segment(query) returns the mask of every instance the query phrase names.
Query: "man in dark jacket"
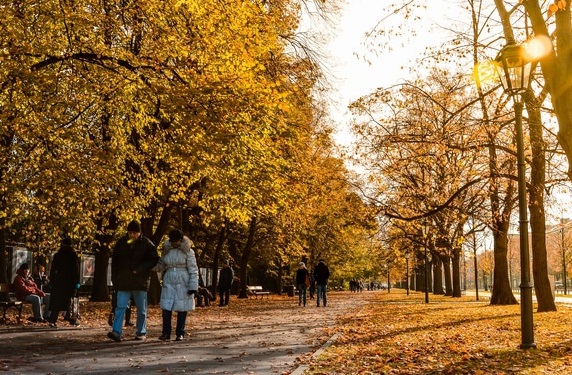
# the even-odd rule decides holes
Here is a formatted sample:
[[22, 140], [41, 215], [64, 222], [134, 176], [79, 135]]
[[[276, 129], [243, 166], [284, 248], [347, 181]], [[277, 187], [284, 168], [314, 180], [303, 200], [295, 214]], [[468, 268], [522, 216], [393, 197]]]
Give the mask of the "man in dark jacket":
[[218, 284], [219, 294], [220, 299], [219, 304], [220, 307], [228, 305], [229, 301], [230, 291], [234, 278], [234, 272], [230, 266], [230, 262], [227, 260], [224, 261], [223, 267], [220, 271], [219, 276], [219, 280]]
[[137, 311], [136, 334], [135, 339], [143, 341], [146, 337], [147, 295], [151, 270], [157, 263], [159, 259], [156, 247], [149, 239], [142, 235], [140, 223], [134, 220], [128, 223], [127, 234], [118, 241], [113, 250], [111, 270], [111, 277], [114, 288], [117, 294], [117, 304], [112, 328], [107, 337], [117, 342], [121, 340], [123, 319], [128, 302], [133, 297]]
[[323, 306], [325, 307], [327, 304], [327, 282], [330, 275], [329, 269], [322, 259], [320, 259], [319, 262], [314, 269], [314, 276], [317, 286], [317, 305], [319, 308], [321, 297], [323, 300]]

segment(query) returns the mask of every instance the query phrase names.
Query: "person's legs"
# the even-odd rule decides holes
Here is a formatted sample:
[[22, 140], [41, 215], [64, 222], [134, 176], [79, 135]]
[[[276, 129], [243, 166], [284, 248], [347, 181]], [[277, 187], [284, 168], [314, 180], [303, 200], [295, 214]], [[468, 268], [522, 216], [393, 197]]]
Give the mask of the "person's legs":
[[45, 319], [49, 319], [50, 315], [51, 317], [50, 306], [50, 294], [48, 293], [43, 297], [41, 298], [42, 302], [41, 302], [44, 306], [43, 313], [42, 317]]
[[176, 333], [178, 340], [180, 336], [184, 337], [185, 335], [185, 327], [187, 314], [186, 310], [182, 312], [178, 312], [177, 315]]
[[26, 296], [25, 301], [31, 303], [32, 305], [32, 309], [34, 317], [35, 320], [39, 321], [43, 320], [42, 314], [41, 311], [41, 297], [38, 297], [40, 296], [33, 294], [29, 294], [31, 295]]
[[327, 286], [326, 284], [322, 286], [323, 300], [323, 306], [326, 306], [327, 304]]
[[307, 298], [307, 289], [305, 285], [305, 284], [302, 285], [303, 297], [303, 306], [306, 306]]
[[112, 326], [112, 331], [118, 333], [120, 337], [122, 333], [122, 326], [126, 308], [130, 298], [131, 298], [131, 291], [124, 291], [120, 290], [116, 292], [116, 305], [114, 313], [114, 318]]
[[299, 302], [299, 306], [301, 306], [303, 297], [303, 289], [304, 285], [302, 284], [298, 284], [297, 286], [298, 290]]
[[146, 327], [147, 305], [147, 292], [144, 290], [138, 290], [136, 291], [132, 291], [137, 311], [137, 320], [136, 324], [137, 330], [137, 336], [141, 336], [146, 335]]
[[225, 289], [221, 288], [219, 290], [219, 306], [224, 306], [224, 290]]
[[162, 340], [166, 340], [170, 339], [171, 330], [172, 328], [171, 323], [172, 315], [172, 311], [168, 310], [162, 310], [162, 318], [163, 322], [162, 327], [162, 334], [160, 338]]
[[317, 284], [317, 289], [316, 296], [317, 304], [318, 308], [320, 306], [320, 302], [322, 295], [322, 286], [321, 284]]

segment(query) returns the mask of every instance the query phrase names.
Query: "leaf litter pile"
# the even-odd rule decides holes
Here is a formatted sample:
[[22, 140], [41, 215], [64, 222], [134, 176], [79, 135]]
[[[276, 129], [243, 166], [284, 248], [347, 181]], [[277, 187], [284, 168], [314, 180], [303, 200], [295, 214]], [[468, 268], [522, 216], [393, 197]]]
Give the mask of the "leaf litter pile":
[[357, 307], [353, 312], [342, 317], [330, 334], [340, 333], [335, 342], [317, 358], [313, 359], [305, 375], [364, 374], [537, 374], [572, 374], [572, 308], [560, 305], [557, 312], [539, 313], [534, 312], [534, 338], [536, 349], [521, 350], [520, 305], [500, 306], [491, 306], [487, 300], [475, 301], [475, 297], [454, 298], [430, 295], [430, 304], [424, 304], [424, 293], [413, 293], [407, 296], [403, 290], [392, 289], [391, 293], [379, 293], [369, 302]]

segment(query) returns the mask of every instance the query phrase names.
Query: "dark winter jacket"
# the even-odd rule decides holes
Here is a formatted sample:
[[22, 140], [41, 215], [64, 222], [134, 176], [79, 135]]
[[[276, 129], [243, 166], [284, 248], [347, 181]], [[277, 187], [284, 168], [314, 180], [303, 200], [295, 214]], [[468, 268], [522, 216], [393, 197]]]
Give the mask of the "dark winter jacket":
[[318, 285], [326, 285], [330, 274], [328, 266], [322, 261], [320, 261], [316, 266], [314, 269], [314, 277]]
[[76, 284], [79, 284], [80, 279], [79, 274], [79, 258], [71, 246], [62, 245], [59, 251], [54, 255], [50, 272], [51, 287], [50, 306], [50, 311], [67, 311], [72, 297], [75, 293]]
[[234, 277], [234, 272], [230, 266], [225, 266], [220, 270], [219, 279], [218, 285], [219, 289], [230, 289], [232, 285]]
[[132, 243], [128, 243], [129, 238], [127, 235], [121, 238], [114, 247], [112, 258], [111, 276], [114, 289], [119, 290], [131, 291], [136, 290], [148, 291], [150, 274], [153, 267], [158, 263], [159, 257], [156, 247], [150, 240], [142, 235]]

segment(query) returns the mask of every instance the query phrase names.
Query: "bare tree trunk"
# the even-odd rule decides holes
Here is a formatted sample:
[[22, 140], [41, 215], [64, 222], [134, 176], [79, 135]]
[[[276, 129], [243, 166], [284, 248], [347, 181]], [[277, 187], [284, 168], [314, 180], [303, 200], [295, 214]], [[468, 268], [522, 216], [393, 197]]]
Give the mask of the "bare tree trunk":
[[531, 244], [533, 263], [533, 276], [535, 292], [538, 305], [537, 312], [557, 311], [548, 275], [548, 271], [546, 243], [546, 222], [544, 206], [545, 172], [546, 159], [545, 150], [546, 148], [542, 133], [542, 123], [539, 109], [530, 92], [526, 99], [531, 146], [532, 151], [531, 174], [531, 179], [529, 191], [529, 203], [531, 234]]

